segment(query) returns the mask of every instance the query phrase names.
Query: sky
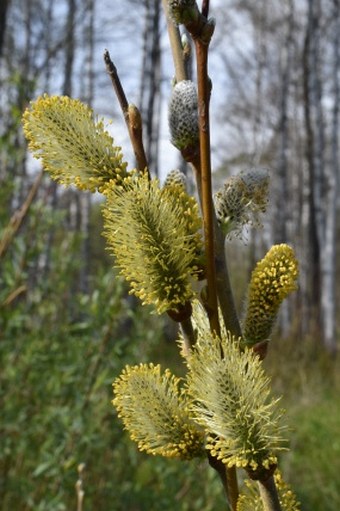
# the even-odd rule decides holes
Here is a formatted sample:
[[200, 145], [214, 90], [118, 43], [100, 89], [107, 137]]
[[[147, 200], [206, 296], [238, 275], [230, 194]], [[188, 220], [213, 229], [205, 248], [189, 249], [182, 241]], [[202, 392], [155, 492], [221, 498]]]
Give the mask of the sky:
[[[113, 125], [109, 128], [117, 143], [122, 146], [129, 162], [133, 163], [133, 156], [124, 120], [120, 111], [113, 90], [108, 89], [110, 81], [101, 67], [103, 49], [107, 48], [116, 66], [129, 101], [138, 105], [138, 100], [141, 58], [141, 41], [143, 26], [143, 20], [138, 19], [138, 13], [132, 9], [129, 13], [129, 19], [125, 18], [119, 26], [107, 17], [102, 23], [99, 13], [100, 38], [96, 45], [96, 53], [95, 57], [97, 68], [96, 74], [103, 74], [99, 81], [105, 91], [103, 95], [98, 88], [95, 100], [95, 107], [99, 113], [103, 112], [109, 116], [115, 114]], [[221, 119], [219, 119], [222, 106], [226, 100], [226, 90], [228, 86], [225, 70], [221, 73], [222, 66], [218, 51], [224, 40], [225, 23], [217, 23], [215, 33], [213, 37], [209, 59], [209, 72], [213, 82], [213, 88], [211, 100], [211, 120], [212, 164], [214, 169], [220, 165], [225, 154], [226, 144], [225, 133], [221, 129]], [[162, 86], [162, 97], [160, 145], [160, 176], [163, 180], [167, 172], [178, 166], [180, 156], [178, 150], [172, 146], [169, 140], [168, 122], [167, 117], [168, 103], [171, 92], [171, 83], [173, 75], [173, 66], [170, 48], [168, 42], [165, 19], [162, 20], [162, 67], [164, 78]], [[250, 35], [246, 38], [247, 28], [244, 24], [238, 25], [233, 19], [233, 25], [242, 37], [242, 46], [250, 44]], [[100, 0], [99, 4], [105, 4], [106, 0]], [[222, 2], [215, 1], [215, 6]], [[212, 9], [211, 14], [215, 14]], [[102, 12], [106, 12], [105, 8]]]

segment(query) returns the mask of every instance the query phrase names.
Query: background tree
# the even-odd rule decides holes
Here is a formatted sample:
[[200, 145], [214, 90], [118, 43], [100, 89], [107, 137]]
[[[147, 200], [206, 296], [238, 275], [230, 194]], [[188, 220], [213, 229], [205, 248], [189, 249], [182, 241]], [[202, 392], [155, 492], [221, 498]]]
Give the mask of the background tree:
[[[339, 175], [337, 151], [339, 134], [334, 135], [334, 128], [338, 126], [339, 111], [333, 107], [338, 104], [339, 70], [338, 56], [335, 51], [339, 20], [338, 3], [328, 2], [288, 0], [279, 4], [264, 2], [255, 4], [245, 1], [232, 3], [234, 17], [226, 10], [228, 34], [221, 34], [221, 59], [234, 86], [232, 95], [228, 96], [225, 123], [237, 142], [228, 146], [230, 155], [226, 160], [227, 172], [233, 173], [241, 166], [259, 164], [271, 168], [273, 203], [271, 223], [265, 227], [263, 241], [266, 245], [274, 241], [285, 240], [299, 247], [302, 270], [298, 300], [285, 315], [282, 325], [287, 334], [287, 324], [293, 324], [297, 308], [302, 312], [301, 329], [302, 336], [311, 335], [316, 343], [321, 342], [331, 354], [336, 351], [336, 317], [335, 308], [337, 292], [335, 286], [337, 270], [335, 263], [337, 249], [336, 242], [336, 219], [339, 213], [337, 195]], [[239, 39], [240, 27], [248, 27]], [[228, 43], [222, 45], [226, 38]]]

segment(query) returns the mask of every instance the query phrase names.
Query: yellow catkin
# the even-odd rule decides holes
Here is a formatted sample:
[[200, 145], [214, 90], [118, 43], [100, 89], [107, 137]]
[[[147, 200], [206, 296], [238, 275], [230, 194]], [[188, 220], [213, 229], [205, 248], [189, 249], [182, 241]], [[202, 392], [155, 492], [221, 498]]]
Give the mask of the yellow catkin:
[[66, 185], [73, 184], [82, 190], [99, 191], [101, 192], [110, 180], [126, 176], [126, 164], [123, 159], [120, 147], [114, 145], [114, 140], [105, 129], [102, 120], [95, 121], [92, 109], [78, 100], [63, 96], [49, 96], [45, 94], [32, 102], [23, 115], [23, 128], [30, 149], [35, 157], [41, 159], [43, 166], [58, 183]]
[[144, 451], [150, 454], [182, 459], [190, 459], [204, 454], [203, 441], [203, 431], [189, 418], [185, 396], [180, 389], [180, 379], [176, 377], [167, 369], [162, 374], [160, 365], [146, 364], [141, 364], [134, 366], [127, 366], [113, 384], [115, 398], [113, 399], [113, 403], [131, 438], [137, 443], [139, 450]]
[[117, 265], [126, 279], [130, 282], [131, 292], [140, 298], [142, 303], [154, 305], [158, 313], [175, 310], [192, 298], [194, 294], [192, 283], [198, 276], [202, 244], [200, 231], [201, 221], [198, 212], [198, 205], [194, 198], [188, 195], [181, 184], [173, 184], [162, 189], [157, 179], [149, 180], [147, 176], [141, 176], [131, 183], [127, 189], [115, 188], [107, 195], [107, 202], [103, 210], [105, 233], [109, 248], [113, 253]]
[[279, 310], [281, 304], [288, 294], [297, 289], [298, 267], [298, 263], [292, 248], [285, 244], [273, 245], [262, 260], [258, 262], [252, 273], [250, 284], [248, 290], [246, 314], [243, 324], [243, 332], [246, 345], [252, 345], [268, 339]]

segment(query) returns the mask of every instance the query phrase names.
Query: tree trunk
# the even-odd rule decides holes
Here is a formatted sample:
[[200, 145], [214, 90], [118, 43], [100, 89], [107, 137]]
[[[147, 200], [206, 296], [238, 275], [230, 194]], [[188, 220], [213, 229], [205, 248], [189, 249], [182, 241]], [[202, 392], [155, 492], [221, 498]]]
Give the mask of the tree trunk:
[[314, 30], [316, 21], [313, 11], [313, 6], [314, 0], [308, 0], [309, 7], [308, 16], [304, 46], [303, 61], [304, 75], [304, 109], [306, 136], [306, 141], [307, 179], [308, 195], [307, 199], [308, 207], [308, 245], [305, 249], [305, 253], [304, 257], [308, 259], [308, 280], [306, 283], [308, 286], [307, 292], [308, 300], [305, 313], [310, 320], [309, 325], [309, 332], [316, 340], [322, 335], [321, 314], [321, 304], [320, 245], [318, 222], [320, 222], [320, 178], [318, 165], [320, 161], [316, 162], [315, 154], [316, 150], [316, 140], [313, 118], [314, 108], [316, 99], [315, 82], [314, 77], [315, 69], [312, 62], [315, 55], [315, 45], [313, 49]]
[[4, 43], [4, 39], [7, 23], [7, 17], [8, 9], [10, 2], [10, 0], [1, 0], [0, 5], [0, 58], [1, 60], [3, 49]]
[[[65, 50], [64, 73], [64, 78], [62, 92], [63, 95], [71, 96], [72, 92], [72, 84], [74, 64], [75, 41], [74, 35], [76, 4], [76, 0], [68, 0], [68, 10], [65, 31], [66, 36], [65, 39]], [[46, 244], [44, 271], [45, 275], [48, 275], [51, 265], [51, 256], [55, 235], [55, 229], [51, 226]], [[49, 188], [50, 202], [52, 209], [56, 210], [58, 206], [58, 187], [55, 181], [51, 181]]]
[[[273, 232], [273, 239], [274, 243], [285, 243], [289, 241], [290, 237], [287, 227], [291, 219], [292, 204], [293, 198], [289, 188], [289, 174], [288, 153], [290, 137], [289, 129], [288, 106], [290, 95], [291, 77], [293, 56], [294, 30], [294, 5], [293, 0], [289, 0], [288, 11], [285, 22], [286, 28], [286, 33], [281, 55], [281, 80], [280, 103], [279, 105], [280, 113], [278, 129], [279, 141], [279, 145], [278, 162], [276, 170], [276, 198], [275, 202], [276, 206], [275, 224]], [[292, 313], [289, 308], [289, 302], [285, 301], [281, 307], [280, 318], [280, 329], [283, 336], [289, 335]]]
[[[82, 76], [83, 84], [83, 95], [84, 99], [89, 106], [93, 105], [94, 95], [94, 48], [95, 36], [94, 27], [95, 7], [94, 0], [87, 0], [86, 7], [86, 21], [84, 31], [84, 41], [85, 53], [84, 72]], [[90, 248], [90, 226], [91, 198], [92, 194], [89, 192], [80, 192], [79, 202], [80, 212], [80, 231], [82, 235], [81, 256], [82, 261], [79, 279], [79, 287], [82, 292], [87, 293], [89, 289], [90, 259], [91, 259]]]
[[332, 42], [333, 48], [333, 67], [332, 71], [333, 91], [333, 102], [331, 132], [331, 161], [328, 167], [326, 167], [327, 191], [327, 197], [325, 201], [325, 214], [326, 218], [324, 234], [324, 239], [322, 251], [322, 306], [324, 333], [324, 341], [327, 351], [333, 354], [336, 352], [336, 311], [335, 307], [336, 301], [336, 225], [337, 203], [339, 188], [339, 149], [338, 145], [339, 129], [339, 113], [340, 91], [339, 81], [340, 59], [340, 15], [339, 0], [333, 0], [333, 8], [332, 12], [333, 26]]

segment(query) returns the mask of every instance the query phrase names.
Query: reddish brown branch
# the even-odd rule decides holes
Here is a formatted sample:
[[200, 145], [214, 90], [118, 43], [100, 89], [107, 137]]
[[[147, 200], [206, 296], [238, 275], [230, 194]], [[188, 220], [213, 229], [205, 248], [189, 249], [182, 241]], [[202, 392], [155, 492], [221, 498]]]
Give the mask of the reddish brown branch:
[[142, 121], [140, 113], [137, 107], [128, 103], [125, 93], [118, 75], [116, 67], [110, 57], [108, 50], [105, 50], [104, 55], [104, 60], [106, 67], [106, 69], [111, 79], [112, 84], [121, 108], [128, 130], [130, 139], [134, 152], [136, 158], [137, 166], [140, 171], [148, 170], [148, 166], [142, 138]]

